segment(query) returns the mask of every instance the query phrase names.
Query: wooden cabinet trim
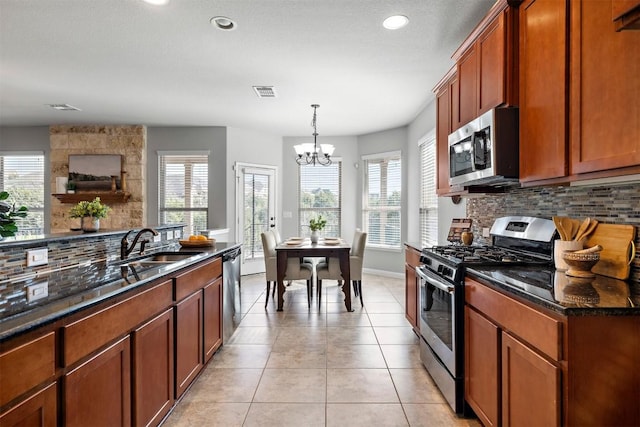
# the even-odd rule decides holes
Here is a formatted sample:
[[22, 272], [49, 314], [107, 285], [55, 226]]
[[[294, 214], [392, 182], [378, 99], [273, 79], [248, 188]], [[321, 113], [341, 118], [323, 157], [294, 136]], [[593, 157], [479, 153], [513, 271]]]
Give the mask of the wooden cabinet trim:
[[175, 301], [179, 301], [191, 294], [198, 289], [202, 288], [222, 275], [222, 261], [220, 257], [218, 257], [208, 262], [205, 262], [179, 275], [175, 279]]
[[0, 408], [15, 398], [50, 379], [54, 378], [56, 371], [55, 354], [55, 332], [50, 332], [45, 335], [25, 343], [15, 348], [0, 354]]
[[64, 361], [64, 366], [69, 366], [118, 337], [128, 333], [136, 326], [149, 319], [162, 310], [172, 305], [172, 283], [170, 279], [114, 305], [106, 307], [99, 311], [63, 327], [64, 347], [63, 351]]
[[520, 302], [467, 277], [465, 281], [465, 301], [494, 321], [505, 330], [510, 332], [524, 340], [554, 360], [562, 360], [562, 322]]

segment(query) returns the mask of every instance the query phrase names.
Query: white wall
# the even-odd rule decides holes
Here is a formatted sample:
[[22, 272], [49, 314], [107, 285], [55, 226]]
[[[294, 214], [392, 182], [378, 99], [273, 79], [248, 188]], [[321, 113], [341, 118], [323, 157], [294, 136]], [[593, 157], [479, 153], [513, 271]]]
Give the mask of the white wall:
[[237, 230], [237, 220], [235, 195], [236, 191], [235, 172], [232, 168], [236, 162], [273, 166], [277, 167], [278, 191], [278, 197], [276, 201], [276, 223], [280, 222], [282, 201], [286, 197], [282, 189], [284, 180], [289, 177], [283, 178], [282, 167], [282, 137], [255, 131], [228, 127], [227, 132], [227, 150], [225, 162], [226, 188], [226, 198], [218, 199], [218, 203], [225, 200], [226, 208], [226, 227], [230, 229], [229, 235], [234, 241]]
[[[407, 149], [408, 127], [401, 127], [384, 131], [363, 135], [358, 137], [359, 156], [396, 151], [401, 151], [402, 155], [403, 181], [403, 189], [406, 189], [408, 156], [413, 155]], [[403, 274], [404, 270], [404, 253], [403, 248], [396, 250], [391, 250], [367, 248], [365, 253], [364, 264], [365, 268]], [[407, 215], [408, 211], [407, 207], [408, 199], [407, 194], [402, 194], [402, 216], [401, 214], [402, 229], [401, 241], [406, 241], [406, 225], [408, 221]], [[358, 193], [362, 194], [363, 173], [361, 170], [358, 189]], [[360, 212], [363, 200], [359, 198], [358, 209]]]
[[223, 127], [148, 127], [147, 132], [147, 168], [146, 172], [147, 188], [147, 223], [151, 226], [158, 224], [158, 151], [209, 151], [209, 198], [208, 205], [209, 211], [208, 228], [227, 228], [227, 215], [224, 203], [219, 203], [220, 199], [225, 201], [227, 189], [226, 183], [227, 177], [225, 173], [227, 142], [227, 129]]
[[[342, 227], [341, 232], [342, 236], [352, 236], [359, 223], [358, 213], [359, 209], [360, 191], [358, 191], [359, 179], [359, 169], [354, 166], [359, 162], [358, 151], [358, 142], [356, 137], [324, 137], [320, 135], [317, 143], [333, 144], [335, 148], [334, 157], [342, 160]], [[294, 236], [299, 234], [298, 226], [299, 222], [298, 209], [298, 177], [298, 166], [295, 160], [296, 156], [293, 146], [302, 143], [314, 142], [312, 137], [284, 137], [282, 148], [283, 170], [283, 200], [282, 211], [291, 213], [291, 218], [282, 218], [279, 227], [283, 236]]]

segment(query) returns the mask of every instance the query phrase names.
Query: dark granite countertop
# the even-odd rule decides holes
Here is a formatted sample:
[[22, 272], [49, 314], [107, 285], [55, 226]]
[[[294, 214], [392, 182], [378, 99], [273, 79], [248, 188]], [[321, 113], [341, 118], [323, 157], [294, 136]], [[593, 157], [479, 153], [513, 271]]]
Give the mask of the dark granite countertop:
[[466, 273], [472, 278], [479, 279], [489, 283], [498, 289], [517, 296], [566, 316], [597, 315], [640, 315], [640, 284], [597, 275], [592, 279], [584, 279], [568, 277], [564, 272], [545, 267], [506, 267], [502, 266], [492, 267], [475, 266], [466, 268]]
[[404, 244], [417, 250], [420, 251], [422, 250], [422, 247], [420, 243], [419, 242], [409, 241], [405, 241]]
[[65, 271], [64, 274], [54, 273], [40, 280], [48, 280], [50, 284], [65, 280], [81, 280], [83, 276], [92, 277], [85, 290], [69, 295], [60, 296], [54, 293], [44, 300], [38, 302], [37, 306], [29, 310], [0, 319], [0, 342], [7, 340], [17, 335], [28, 331], [117, 296], [209, 258], [217, 257], [241, 246], [241, 243], [217, 243], [214, 247], [180, 249], [179, 245], [175, 246], [175, 251], [198, 253], [193, 256], [177, 262], [155, 266], [139, 271], [127, 264], [140, 257], [133, 258], [122, 263], [92, 265], [88, 262], [86, 267], [79, 267], [74, 271]]

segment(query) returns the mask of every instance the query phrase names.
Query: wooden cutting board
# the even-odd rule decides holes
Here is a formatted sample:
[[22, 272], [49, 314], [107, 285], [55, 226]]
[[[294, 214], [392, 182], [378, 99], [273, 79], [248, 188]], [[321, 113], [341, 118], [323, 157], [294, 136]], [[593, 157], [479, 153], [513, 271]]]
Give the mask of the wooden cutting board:
[[633, 251], [632, 247], [636, 232], [636, 227], [632, 225], [608, 224], [599, 223], [594, 232], [590, 235], [585, 244], [585, 248], [591, 247], [598, 244], [603, 247], [600, 257], [600, 261], [592, 268], [592, 272], [598, 274], [623, 280], [628, 278], [630, 271], [630, 263]]

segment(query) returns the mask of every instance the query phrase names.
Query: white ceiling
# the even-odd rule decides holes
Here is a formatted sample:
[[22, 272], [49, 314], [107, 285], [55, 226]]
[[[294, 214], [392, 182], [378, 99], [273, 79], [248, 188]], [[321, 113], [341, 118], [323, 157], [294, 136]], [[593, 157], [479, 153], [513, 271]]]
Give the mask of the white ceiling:
[[[318, 131], [320, 135], [358, 135], [406, 125], [433, 99], [432, 88], [453, 64], [450, 56], [492, 5], [495, 0], [171, 0], [167, 6], [153, 6], [138, 0], [0, 0], [0, 125], [101, 124], [141, 124], [151, 126], [225, 126], [252, 129], [285, 136], [299, 136], [311, 134], [312, 103], [318, 103]], [[392, 32], [381, 27], [383, 19], [393, 14], [404, 14], [411, 20], [407, 27]], [[234, 31], [224, 32], [214, 28], [208, 20], [217, 15], [229, 16], [238, 24]], [[251, 88], [255, 85], [275, 85], [276, 99], [259, 99]], [[60, 112], [45, 105], [68, 103], [83, 111]]]

